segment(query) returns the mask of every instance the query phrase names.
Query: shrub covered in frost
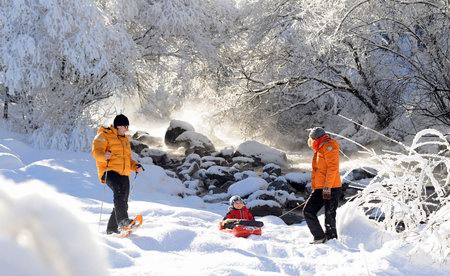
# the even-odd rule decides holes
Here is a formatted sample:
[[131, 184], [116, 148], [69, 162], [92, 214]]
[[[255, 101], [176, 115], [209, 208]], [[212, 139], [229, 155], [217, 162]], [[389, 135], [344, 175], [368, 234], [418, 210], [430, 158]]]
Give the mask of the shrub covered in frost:
[[[382, 154], [377, 154], [372, 150], [365, 148], [366, 152], [371, 154], [371, 159], [378, 164], [378, 173], [364, 190], [355, 196], [350, 204], [363, 209], [370, 216], [379, 222], [382, 227], [393, 232], [400, 232], [405, 239], [414, 237], [417, 242], [417, 234], [422, 242], [427, 241], [426, 246], [422, 246], [422, 249], [428, 250], [436, 260], [445, 260], [450, 253], [450, 243], [446, 242], [450, 234], [450, 226], [445, 223], [449, 218], [448, 206], [450, 187], [450, 158], [448, 154], [450, 150], [450, 145], [443, 134], [433, 129], [427, 129], [418, 133], [410, 146], [399, 144], [404, 147], [404, 152], [386, 152]], [[426, 225], [425, 229], [421, 228], [422, 223]]]

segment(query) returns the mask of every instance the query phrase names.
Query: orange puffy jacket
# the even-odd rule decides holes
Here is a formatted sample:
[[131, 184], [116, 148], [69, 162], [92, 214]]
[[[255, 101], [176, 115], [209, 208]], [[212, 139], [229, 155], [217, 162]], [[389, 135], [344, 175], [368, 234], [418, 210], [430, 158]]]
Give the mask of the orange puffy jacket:
[[312, 162], [312, 189], [332, 188], [336, 188], [341, 187], [341, 183], [339, 171], [339, 145], [336, 140], [335, 140], [328, 137], [319, 144], [317, 151], [314, 152], [314, 156]]
[[99, 179], [101, 183], [106, 183], [101, 179], [106, 170], [106, 161], [105, 156], [106, 151], [111, 151], [111, 157], [108, 164], [108, 171], [114, 171], [123, 176], [129, 176], [131, 172], [137, 170], [137, 162], [131, 159], [131, 147], [127, 136], [118, 136], [117, 129], [112, 126], [110, 127], [100, 127], [92, 143], [92, 155], [96, 161]]

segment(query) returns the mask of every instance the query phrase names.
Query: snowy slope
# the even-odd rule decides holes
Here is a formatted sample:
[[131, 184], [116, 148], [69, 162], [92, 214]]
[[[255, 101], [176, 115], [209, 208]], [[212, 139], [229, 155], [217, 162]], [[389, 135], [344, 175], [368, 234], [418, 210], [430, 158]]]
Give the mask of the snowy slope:
[[[338, 228], [340, 239], [323, 245], [308, 245], [312, 238], [305, 224], [287, 226], [277, 217], [258, 218], [265, 223], [262, 236], [252, 236], [247, 239], [233, 237], [217, 230], [217, 224], [226, 212], [227, 204], [208, 204], [196, 196], [181, 198], [176, 195], [185, 189], [178, 181], [164, 175], [163, 170], [155, 166], [148, 166], [143, 174], [130, 178], [133, 187], [129, 209], [130, 215], [144, 214], [144, 226], [128, 239], [119, 239], [105, 235], [104, 230], [112, 207], [110, 190], [98, 184], [95, 165], [89, 153], [63, 152], [33, 149], [12, 134], [0, 130], [0, 152], [7, 153], [0, 156], [0, 188], [0, 234], [2, 275], [214, 275], [372, 275], [376, 274], [393, 275], [450, 275], [450, 264], [435, 264], [430, 257], [418, 251], [413, 254], [409, 253], [414, 244], [408, 244], [394, 236], [381, 231], [370, 221], [353, 210], [347, 210], [345, 206], [338, 210]], [[99, 234], [98, 227], [102, 199], [104, 203]]]

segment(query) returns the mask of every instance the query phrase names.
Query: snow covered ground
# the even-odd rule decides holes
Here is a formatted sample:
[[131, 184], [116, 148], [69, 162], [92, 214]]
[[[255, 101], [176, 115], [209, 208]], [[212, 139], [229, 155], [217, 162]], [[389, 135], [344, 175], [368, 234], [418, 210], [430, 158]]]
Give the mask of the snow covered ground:
[[[163, 170], [155, 166], [146, 166], [146, 171], [135, 178], [131, 176], [132, 189], [129, 210], [130, 216], [142, 213], [144, 217], [144, 226], [128, 239], [119, 239], [105, 235], [106, 222], [112, 209], [111, 192], [98, 183], [95, 164], [89, 153], [75, 153], [33, 149], [21, 140], [20, 136], [0, 130], [0, 247], [0, 265], [3, 275], [167, 275], [410, 275], [450, 275], [450, 263], [442, 264], [433, 262], [429, 256], [419, 251], [411, 255], [410, 249], [414, 246], [378, 229], [371, 221], [345, 206], [338, 209], [338, 229], [340, 238], [322, 245], [308, 245], [312, 238], [305, 224], [287, 226], [277, 216], [258, 218], [265, 223], [262, 236], [252, 236], [247, 239], [239, 238], [218, 231], [217, 224], [226, 212], [227, 204], [206, 204], [201, 198], [194, 196], [182, 198], [176, 195], [185, 189], [180, 182], [166, 176]], [[104, 201], [99, 233], [99, 223], [102, 201]]]

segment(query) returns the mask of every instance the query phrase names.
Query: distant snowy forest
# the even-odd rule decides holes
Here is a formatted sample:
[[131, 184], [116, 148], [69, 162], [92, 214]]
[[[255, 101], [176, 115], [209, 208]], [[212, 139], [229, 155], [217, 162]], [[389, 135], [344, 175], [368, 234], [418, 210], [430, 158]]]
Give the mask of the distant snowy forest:
[[[263, 138], [281, 146], [293, 146], [295, 138], [304, 140], [307, 127], [322, 125], [328, 130], [365, 143], [378, 139], [376, 135], [367, 135], [357, 123], [370, 127], [396, 140], [411, 140], [419, 130], [432, 127], [448, 133], [450, 122], [450, 5], [448, 1], [432, 0], [334, 0], [263, 0], [234, 1], [228, 0], [78, 0], [0, 0], [0, 88], [3, 117], [14, 130], [34, 134], [41, 146], [78, 149], [85, 143], [79, 136], [98, 123], [92, 118], [100, 118], [115, 110], [111, 99], [128, 99], [150, 120], [170, 119], [173, 111], [194, 101], [210, 106], [210, 120], [217, 122], [229, 121], [238, 126], [244, 135]], [[339, 114], [358, 122], [345, 121]]]

